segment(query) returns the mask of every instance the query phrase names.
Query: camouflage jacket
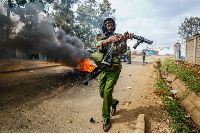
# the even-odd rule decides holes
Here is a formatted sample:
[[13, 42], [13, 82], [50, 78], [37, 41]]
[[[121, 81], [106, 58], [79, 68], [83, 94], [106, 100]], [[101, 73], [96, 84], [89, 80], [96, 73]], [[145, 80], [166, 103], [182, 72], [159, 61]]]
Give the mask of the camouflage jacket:
[[144, 52], [143, 50], [142, 55], [145, 56], [146, 54], [145, 50]]
[[[119, 59], [119, 54], [122, 54], [126, 52], [127, 50], [127, 46], [125, 42], [122, 44], [118, 43], [117, 47], [116, 45], [113, 52], [113, 57], [111, 66], [106, 69], [107, 70], [109, 71], [110, 70], [120, 71], [122, 67], [120, 57]], [[111, 47], [111, 43], [105, 47], [102, 46], [102, 42], [110, 37], [115, 35], [119, 35], [120, 34], [113, 33], [113, 34], [109, 36], [109, 37], [104, 34], [98, 34], [95, 39], [95, 47], [100, 51], [98, 52], [106, 53], [109, 49]]]

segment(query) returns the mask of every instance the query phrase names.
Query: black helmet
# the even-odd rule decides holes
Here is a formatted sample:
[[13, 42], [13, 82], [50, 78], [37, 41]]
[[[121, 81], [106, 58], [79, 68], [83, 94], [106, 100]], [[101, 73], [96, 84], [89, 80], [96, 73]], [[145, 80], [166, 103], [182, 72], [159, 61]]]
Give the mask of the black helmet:
[[108, 21], [112, 21], [112, 22], [114, 26], [114, 28], [113, 33], [115, 30], [116, 26], [115, 21], [111, 18], [105, 18], [107, 19], [103, 19], [101, 22], [101, 27], [104, 34], [106, 31], [106, 22]]

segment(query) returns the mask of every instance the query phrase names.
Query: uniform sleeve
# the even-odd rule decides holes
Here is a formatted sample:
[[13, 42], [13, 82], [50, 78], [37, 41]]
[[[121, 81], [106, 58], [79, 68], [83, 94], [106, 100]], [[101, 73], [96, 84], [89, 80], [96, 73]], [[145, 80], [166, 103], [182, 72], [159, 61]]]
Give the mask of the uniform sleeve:
[[102, 43], [104, 40], [101, 34], [98, 34], [95, 39], [95, 46], [96, 48], [101, 50], [102, 48]]

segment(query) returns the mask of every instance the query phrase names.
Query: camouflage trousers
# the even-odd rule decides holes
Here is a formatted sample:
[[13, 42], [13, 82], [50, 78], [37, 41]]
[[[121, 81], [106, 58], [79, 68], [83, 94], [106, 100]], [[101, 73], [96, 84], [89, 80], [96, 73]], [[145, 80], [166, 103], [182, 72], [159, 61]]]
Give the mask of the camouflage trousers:
[[110, 118], [110, 107], [116, 103], [116, 99], [114, 99], [112, 95], [114, 87], [114, 86], [116, 83], [119, 77], [120, 73], [120, 71], [117, 71], [112, 70], [108, 71], [102, 71], [99, 75], [98, 79], [99, 83], [99, 91], [100, 95], [103, 99], [102, 114], [103, 119], [106, 120]]
[[143, 64], [145, 61], [145, 56], [143, 54]]
[[127, 64], [131, 64], [131, 50], [128, 50], [127, 53]]

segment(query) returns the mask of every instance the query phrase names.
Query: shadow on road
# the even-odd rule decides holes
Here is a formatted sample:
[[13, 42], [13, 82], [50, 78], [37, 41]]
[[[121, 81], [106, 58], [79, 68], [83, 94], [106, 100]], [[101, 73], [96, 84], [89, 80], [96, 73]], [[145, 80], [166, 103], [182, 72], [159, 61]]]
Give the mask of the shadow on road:
[[137, 129], [135, 127], [136, 123], [135, 122], [137, 119], [139, 114], [144, 114], [145, 116], [145, 124], [146, 124], [145, 128], [145, 132], [147, 133], [151, 133], [151, 121], [149, 120], [154, 120], [160, 122], [162, 118], [163, 120], [165, 116], [165, 113], [163, 113], [162, 108], [158, 106], [154, 106], [144, 107], [141, 106], [139, 107], [138, 108], [129, 110], [125, 109], [119, 109], [116, 113], [116, 115], [120, 115], [120, 117], [118, 118], [112, 119], [111, 117], [111, 121], [114, 125], [114, 123], [127, 123], [129, 128], [133, 130]]

